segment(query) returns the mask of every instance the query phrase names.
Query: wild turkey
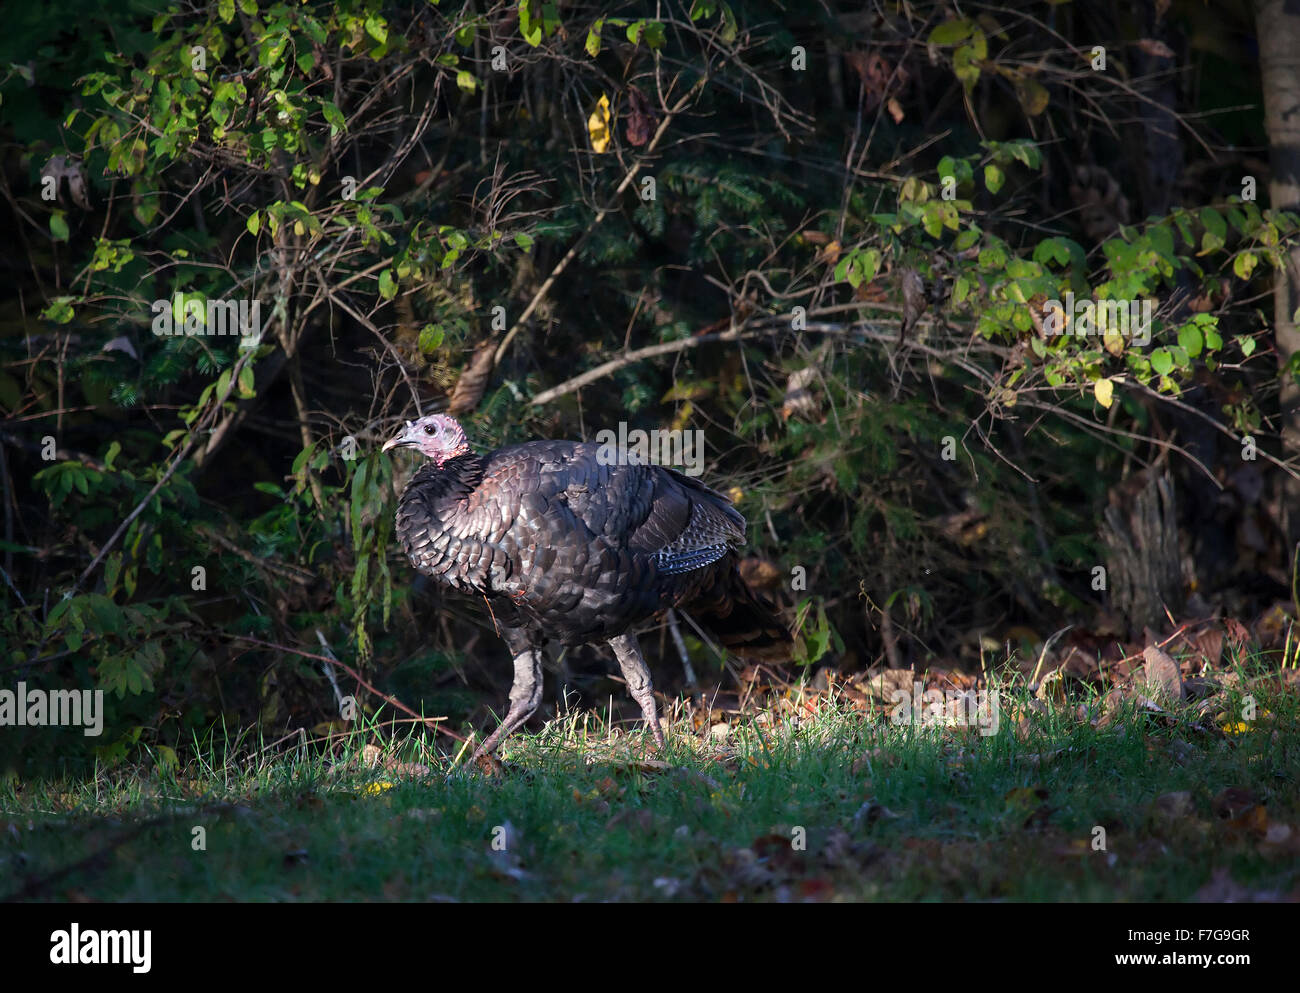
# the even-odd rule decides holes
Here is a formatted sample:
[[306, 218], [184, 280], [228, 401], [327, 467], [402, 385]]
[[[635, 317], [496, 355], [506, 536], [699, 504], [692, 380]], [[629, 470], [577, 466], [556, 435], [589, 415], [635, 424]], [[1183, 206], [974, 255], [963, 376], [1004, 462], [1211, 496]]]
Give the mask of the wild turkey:
[[788, 658], [789, 632], [738, 575], [736, 549], [744, 543], [746, 522], [726, 497], [673, 469], [646, 464], [613, 464], [595, 443], [540, 441], [503, 447], [484, 455], [473, 454], [460, 423], [446, 415], [430, 415], [409, 423], [382, 448], [412, 447], [429, 458], [405, 486], [396, 515], [396, 533], [414, 568], [457, 593], [485, 599], [497, 628], [514, 658], [514, 680], [506, 719], [473, 755], [488, 755], [538, 708], [542, 694], [541, 642], [549, 638], [571, 646], [607, 640], [657, 745], [663, 745], [649, 673], [632, 628], [671, 607], [681, 606], [737, 655], [756, 658]]

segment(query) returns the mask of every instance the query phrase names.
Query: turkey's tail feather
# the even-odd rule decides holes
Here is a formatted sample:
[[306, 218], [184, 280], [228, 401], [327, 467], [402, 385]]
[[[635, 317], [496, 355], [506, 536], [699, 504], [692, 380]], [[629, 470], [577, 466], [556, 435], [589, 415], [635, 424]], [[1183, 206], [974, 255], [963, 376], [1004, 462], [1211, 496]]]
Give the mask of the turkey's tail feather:
[[683, 607], [728, 650], [741, 658], [758, 661], [780, 662], [790, 660], [793, 646], [792, 638], [787, 628], [777, 615], [774, 606], [750, 588], [733, 563], [729, 572], [724, 573], [710, 589], [703, 591]]

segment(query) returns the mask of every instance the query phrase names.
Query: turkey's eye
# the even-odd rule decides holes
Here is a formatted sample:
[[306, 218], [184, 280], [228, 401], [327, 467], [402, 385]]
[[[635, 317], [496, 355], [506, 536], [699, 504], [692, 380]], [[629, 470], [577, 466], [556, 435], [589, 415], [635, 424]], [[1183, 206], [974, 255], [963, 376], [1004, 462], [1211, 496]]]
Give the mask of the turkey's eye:
[[424, 429], [426, 435], [432, 435], [435, 433], [435, 429], [433, 425], [426, 425]]

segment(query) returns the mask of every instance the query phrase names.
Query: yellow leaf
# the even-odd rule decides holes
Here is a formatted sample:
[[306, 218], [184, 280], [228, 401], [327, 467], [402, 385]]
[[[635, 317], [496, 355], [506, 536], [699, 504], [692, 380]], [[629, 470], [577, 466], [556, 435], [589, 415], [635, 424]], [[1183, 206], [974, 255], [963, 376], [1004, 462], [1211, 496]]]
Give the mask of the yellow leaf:
[[693, 403], [688, 399], [682, 405], [679, 411], [672, 422], [672, 430], [679, 431], [684, 430], [689, 422], [693, 414]]
[[1112, 405], [1113, 399], [1113, 381], [1107, 378], [1103, 378], [1094, 382], [1094, 395], [1096, 399], [1103, 407], [1108, 408]]
[[395, 785], [391, 782], [385, 781], [379, 781], [365, 786], [362, 790], [363, 794], [371, 795], [378, 794], [390, 789]]
[[611, 120], [610, 103], [608, 96], [602, 94], [595, 109], [590, 116], [587, 123], [593, 149], [598, 155], [607, 152], [611, 139], [610, 124]]

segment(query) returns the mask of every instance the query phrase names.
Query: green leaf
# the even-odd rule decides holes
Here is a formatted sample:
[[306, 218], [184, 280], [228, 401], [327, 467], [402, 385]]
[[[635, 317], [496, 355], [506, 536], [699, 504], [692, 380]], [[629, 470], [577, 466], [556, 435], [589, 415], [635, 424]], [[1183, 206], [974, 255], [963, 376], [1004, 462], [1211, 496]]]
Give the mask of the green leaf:
[[732, 44], [738, 35], [738, 27], [737, 20], [729, 4], [719, 1], [723, 25], [720, 34], [720, 39], [726, 44]]
[[1227, 231], [1227, 225], [1223, 215], [1213, 208], [1207, 206], [1200, 211], [1199, 218], [1207, 231], [1213, 234], [1221, 245], [1225, 242]]
[[535, 0], [522, 0], [519, 4], [519, 22], [521, 35], [527, 44], [533, 47], [539, 45], [543, 35], [543, 27], [535, 12]]
[[1201, 330], [1197, 325], [1189, 323], [1180, 328], [1178, 334], [1179, 343], [1187, 352], [1190, 358], [1195, 358], [1200, 355], [1204, 345], [1204, 341]]
[[970, 20], [950, 20], [934, 28], [929, 35], [928, 42], [937, 45], [954, 45], [963, 41], [970, 36], [974, 26]]
[[427, 355], [436, 351], [443, 343], [445, 332], [442, 326], [434, 324], [426, 324], [421, 330], [418, 341], [418, 345], [421, 352]]
[[367, 33], [376, 41], [382, 45], [386, 43], [388, 36], [388, 28], [387, 23], [381, 15], [377, 14], [372, 14], [365, 19], [364, 26]]
[[1152, 368], [1158, 374], [1163, 376], [1168, 374], [1174, 368], [1174, 361], [1172, 353], [1166, 348], [1160, 347], [1153, 351], [1150, 358]]
[[391, 269], [385, 269], [380, 275], [378, 283], [380, 293], [384, 300], [391, 300], [396, 296], [397, 290], [397, 286]]
[[74, 318], [75, 314], [71, 304], [73, 297], [56, 297], [49, 306], [42, 311], [40, 316], [44, 319], [62, 325], [68, 324]]
[[585, 45], [585, 49], [590, 56], [595, 57], [599, 55], [601, 48], [601, 33], [605, 19], [601, 18], [594, 22], [587, 35]]
[[995, 164], [991, 163], [984, 167], [984, 177], [986, 186], [990, 193], [996, 194], [1002, 187], [1005, 181], [1005, 176], [1001, 169]]
[[259, 212], [254, 210], [249, 216], [246, 221], [246, 228], [250, 234], [255, 236], [259, 234], [261, 222]]
[[69, 241], [70, 233], [64, 211], [56, 211], [52, 213], [49, 222], [49, 226], [52, 236], [55, 241]]
[[321, 108], [325, 120], [331, 127], [331, 138], [346, 130], [346, 123], [341, 111], [335, 104], [329, 101], [321, 101]]

